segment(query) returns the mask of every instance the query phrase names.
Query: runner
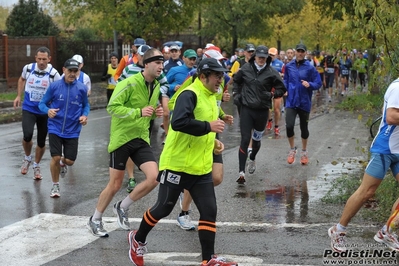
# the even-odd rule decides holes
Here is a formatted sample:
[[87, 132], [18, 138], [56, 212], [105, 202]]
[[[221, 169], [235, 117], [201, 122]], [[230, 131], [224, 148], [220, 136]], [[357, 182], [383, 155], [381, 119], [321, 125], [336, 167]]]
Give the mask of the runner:
[[188, 188], [200, 213], [198, 231], [202, 252], [202, 266], [210, 265], [231, 266], [238, 264], [234, 262], [228, 262], [223, 258], [215, 256], [214, 250], [216, 231], [216, 216], [217, 208], [214, 187], [211, 174], [212, 168], [212, 152], [221, 153], [224, 148], [223, 144], [215, 138], [215, 134], [223, 132], [225, 123], [218, 118], [218, 109], [216, 103], [215, 93], [219, 90], [224, 74], [228, 69], [223, 68], [217, 60], [212, 58], [204, 58], [198, 66], [198, 77], [193, 84], [181, 91], [177, 97], [168, 138], [160, 158], [160, 172], [157, 179], [160, 183], [157, 202], [144, 213], [139, 229], [129, 232], [128, 236], [129, 248], [129, 257], [135, 266], [144, 266], [144, 255], [147, 251], [146, 240], [148, 234], [160, 220], [170, 214], [174, 207], [182, 190]]
[[22, 144], [25, 155], [20, 171], [24, 175], [28, 173], [32, 160], [31, 151], [32, 153], [33, 141], [32, 142], [35, 124], [37, 129], [37, 145], [35, 149], [35, 154], [33, 164], [33, 179], [37, 180], [41, 180], [42, 176], [40, 168], [40, 163], [45, 151], [45, 145], [48, 129], [47, 122], [48, 118], [47, 114], [40, 111], [38, 106], [40, 101], [51, 83], [61, 79], [61, 78], [57, 70], [49, 63], [51, 59], [50, 50], [46, 47], [41, 47], [36, 50], [35, 63], [28, 64], [24, 66], [22, 73], [18, 81], [18, 87], [17, 96], [13, 103], [14, 109], [21, 106], [21, 96], [24, 91], [24, 100], [22, 104], [22, 123], [23, 137]]

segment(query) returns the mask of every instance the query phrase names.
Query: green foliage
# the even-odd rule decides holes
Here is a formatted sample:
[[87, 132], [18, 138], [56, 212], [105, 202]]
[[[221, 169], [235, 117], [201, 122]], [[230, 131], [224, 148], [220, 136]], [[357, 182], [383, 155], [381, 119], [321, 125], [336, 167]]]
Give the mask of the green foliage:
[[378, 95], [367, 93], [360, 93], [353, 95], [344, 98], [342, 102], [337, 105], [337, 108], [340, 109], [349, 111], [353, 111], [372, 112], [376, 110], [380, 111], [383, 103], [383, 95], [379, 94]]
[[15, 5], [9, 16], [7, 17], [6, 24], [6, 33], [10, 36], [56, 36], [60, 33], [58, 27], [54, 23], [49, 15], [44, 14], [41, 8], [39, 8], [38, 0], [19, 0], [19, 4]]
[[223, 39], [230, 39], [232, 43], [232, 51], [238, 44], [238, 40], [245, 40], [251, 38], [265, 39], [265, 36], [270, 36], [273, 31], [274, 24], [271, 24], [267, 18], [277, 15], [281, 15], [298, 12], [304, 5], [304, 1], [294, 0], [281, 1], [277, 0], [267, 0], [253, 1], [249, 0], [231, 1], [216, 0], [209, 3], [209, 5], [203, 5], [201, 14], [203, 19], [203, 24], [202, 28], [198, 33], [203, 36], [219, 36]]
[[311, 0], [312, 3], [316, 6], [317, 6], [320, 11], [323, 15], [325, 17], [329, 17], [334, 19], [335, 20], [343, 20], [344, 18], [344, 13], [350, 14], [350, 15], [355, 13], [355, 8], [352, 0], [343, 0], [339, 1], [333, 0]]
[[87, 28], [78, 28], [74, 31], [74, 35], [72, 36], [72, 40], [75, 41], [97, 41], [100, 39], [93, 29]]
[[6, 93], [0, 93], [0, 101], [12, 101], [16, 98], [17, 94], [17, 92], [8, 92]]
[[361, 182], [359, 178], [351, 176], [345, 175], [342, 176], [338, 178], [337, 178], [332, 181], [332, 185], [331, 187], [326, 194], [321, 200], [321, 201], [325, 203], [342, 204], [346, 202], [349, 198], [356, 190], [359, 186]]
[[58, 62], [64, 62], [68, 59], [72, 57], [73, 55], [78, 54], [82, 55], [84, 59], [87, 56], [86, 51], [86, 45], [84, 41], [82, 40], [75, 40], [68, 38], [57, 38], [57, 58]]
[[5, 26], [7, 16], [8, 18], [9, 13], [9, 9], [4, 7], [0, 6], [0, 30], [3, 30], [4, 31], [6, 27]]

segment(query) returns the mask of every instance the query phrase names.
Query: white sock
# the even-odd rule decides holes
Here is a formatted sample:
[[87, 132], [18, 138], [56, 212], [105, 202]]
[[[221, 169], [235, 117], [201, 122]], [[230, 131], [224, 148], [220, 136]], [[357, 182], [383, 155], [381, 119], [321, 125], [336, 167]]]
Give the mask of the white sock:
[[24, 159], [30, 162], [31, 162], [32, 158], [31, 155], [27, 156], [26, 154], [24, 158]]
[[347, 228], [339, 223], [336, 225], [337, 231], [341, 232], [345, 232]]
[[39, 163], [34, 162], [33, 164], [33, 168], [40, 167], [39, 164]]
[[96, 220], [101, 221], [102, 219], [102, 215], [104, 214], [100, 212], [96, 209], [94, 214], [92, 218], [92, 220]]

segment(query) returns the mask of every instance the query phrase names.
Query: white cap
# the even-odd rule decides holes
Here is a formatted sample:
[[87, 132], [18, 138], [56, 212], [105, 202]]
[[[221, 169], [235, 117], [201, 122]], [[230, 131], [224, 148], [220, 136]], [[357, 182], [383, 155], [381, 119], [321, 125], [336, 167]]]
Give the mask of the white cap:
[[145, 52], [151, 48], [150, 46], [146, 45], [142, 45], [138, 48], [137, 53], [142, 56], [143, 56]]
[[83, 57], [80, 55], [77, 54], [75, 55], [71, 58], [79, 62], [79, 64], [83, 63]]
[[223, 56], [219, 51], [215, 50], [206, 50], [204, 54], [205, 54], [206, 57], [210, 58], [214, 58], [218, 60], [225, 59], [225, 57], [223, 57]]
[[215, 45], [211, 43], [207, 43], [209, 44], [206, 44], [205, 49], [207, 49], [212, 46], [213, 46]]

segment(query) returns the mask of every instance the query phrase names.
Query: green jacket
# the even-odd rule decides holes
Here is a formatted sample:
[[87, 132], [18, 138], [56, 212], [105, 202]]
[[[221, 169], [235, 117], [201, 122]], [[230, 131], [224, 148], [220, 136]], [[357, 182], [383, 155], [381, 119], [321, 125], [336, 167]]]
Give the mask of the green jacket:
[[139, 138], [144, 140], [148, 143], [150, 142], [149, 133], [150, 121], [155, 118], [155, 114], [151, 117], [141, 117], [141, 109], [147, 106], [152, 106], [156, 109], [160, 93], [160, 85], [158, 81], [154, 80], [153, 92], [150, 97], [150, 88], [147, 87], [145, 80], [142, 74], [137, 74], [117, 83], [111, 98], [107, 107], [108, 112], [111, 116], [110, 141], [108, 147], [108, 152], [113, 152], [114, 151], [131, 140]]
[[[171, 125], [163, 151], [160, 157], [159, 168], [160, 171], [167, 169], [178, 172], [182, 172], [194, 175], [201, 175], [209, 173], [212, 171], [214, 143], [216, 134], [213, 131], [203, 135], [196, 136], [178, 131], [174, 131]], [[206, 89], [200, 80], [196, 79], [190, 86], [178, 92], [177, 99], [182, 92], [186, 90], [191, 90], [197, 95], [197, 102], [193, 112], [193, 119], [200, 121], [205, 121], [209, 122], [218, 119], [218, 108], [216, 104], [215, 94]]]
[[367, 72], [368, 60], [364, 58], [360, 59], [361, 58], [357, 58], [354, 63], [354, 66], [356, 70], [360, 73], [365, 73]]

